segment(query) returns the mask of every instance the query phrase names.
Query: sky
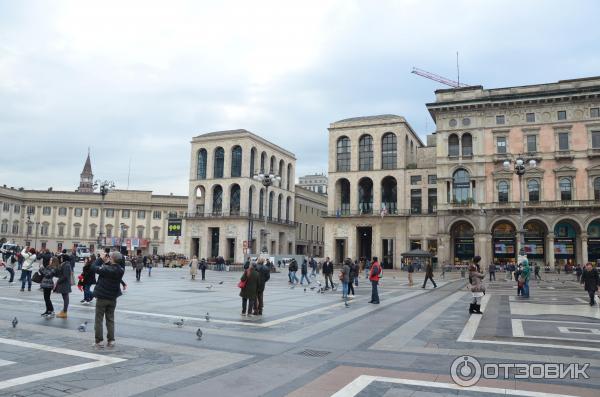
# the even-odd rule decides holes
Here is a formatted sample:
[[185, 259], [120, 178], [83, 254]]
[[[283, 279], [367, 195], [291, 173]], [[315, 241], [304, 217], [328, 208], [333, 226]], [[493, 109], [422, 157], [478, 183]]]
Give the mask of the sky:
[[600, 75], [599, 1], [497, 1], [357, 0], [249, 1], [125, 1], [28, 1], [0, 0], [0, 185], [38, 189], [75, 190], [89, 147], [95, 178], [113, 180], [118, 187], [133, 189], [187, 195], [191, 137], [212, 131], [245, 128], [293, 152], [297, 159], [297, 176], [327, 171], [328, 124], [344, 118], [390, 113], [402, 115], [423, 138], [436, 129], [424, 105], [435, 100], [434, 91], [445, 86], [410, 73], [413, 66], [456, 80], [456, 52], [459, 56], [461, 82], [490, 88], [540, 83]]

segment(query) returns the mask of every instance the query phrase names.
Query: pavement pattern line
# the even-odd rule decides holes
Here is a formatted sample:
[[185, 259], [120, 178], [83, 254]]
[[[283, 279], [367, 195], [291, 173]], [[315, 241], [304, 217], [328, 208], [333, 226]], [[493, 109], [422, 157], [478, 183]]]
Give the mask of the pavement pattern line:
[[[541, 339], [548, 340], [559, 340], [574, 341], [590, 343], [600, 343], [600, 339], [565, 337], [547, 336], [525, 335], [523, 325], [523, 321], [528, 322], [530, 321], [526, 319], [511, 319], [513, 336], [521, 338]], [[570, 324], [575, 324], [574, 327], [578, 324], [589, 324], [591, 323], [567, 322]], [[552, 321], [548, 320], [547, 322], [555, 323], [558, 321]], [[600, 326], [600, 323], [596, 323], [595, 326]]]
[[0, 343], [23, 348], [34, 349], [54, 353], [73, 356], [90, 359], [95, 361], [87, 363], [46, 371], [2, 381], [0, 381], [0, 390], [63, 375], [71, 374], [73, 373], [126, 361], [126, 359], [85, 352], [64, 348], [56, 347], [18, 340], [12, 339], [0, 338]]
[[394, 351], [402, 351], [405, 346], [425, 328], [433, 321], [437, 318], [457, 301], [467, 294], [463, 291], [458, 291], [426, 309], [421, 313], [388, 334], [373, 345], [368, 349]]
[[357, 395], [366, 388], [373, 382], [380, 382], [441, 389], [456, 391], [458, 392], [465, 391], [480, 393], [487, 393], [522, 396], [529, 397], [577, 397], [572, 395], [530, 391], [526, 390], [517, 390], [504, 388], [500, 388], [479, 386], [473, 386], [466, 388], [455, 384], [430, 381], [386, 377], [366, 375], [361, 375], [349, 384], [339, 391], [332, 395], [332, 397], [353, 397]]

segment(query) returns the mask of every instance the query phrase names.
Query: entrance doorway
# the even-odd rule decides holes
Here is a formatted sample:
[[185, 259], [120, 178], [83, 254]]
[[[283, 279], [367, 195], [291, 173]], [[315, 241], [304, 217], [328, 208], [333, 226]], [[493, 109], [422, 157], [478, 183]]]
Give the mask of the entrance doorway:
[[235, 248], [236, 243], [235, 238], [228, 238], [227, 241], [227, 258], [231, 261], [233, 262], [235, 257]]
[[346, 243], [345, 239], [336, 239], [335, 242], [335, 257], [334, 259], [336, 264], [341, 264], [345, 258], [345, 247]]
[[493, 238], [492, 242], [493, 246], [493, 260], [494, 264], [502, 266], [512, 265], [516, 265], [516, 256], [517, 252], [516, 245], [516, 227], [511, 223], [506, 221], [502, 221], [493, 226], [492, 233]]
[[210, 233], [211, 237], [210, 248], [210, 255], [213, 259], [219, 256], [219, 246], [220, 232], [219, 228], [209, 228]]
[[382, 258], [382, 264], [383, 268], [388, 269], [393, 269], [394, 265], [394, 239], [383, 239], [382, 242], [383, 251]]
[[191, 246], [192, 250], [192, 256], [200, 257], [200, 238], [192, 238], [192, 242]]
[[453, 258], [452, 262], [454, 266], [460, 266], [467, 267], [469, 263], [471, 263], [474, 256], [474, 230], [471, 224], [464, 221], [461, 221], [456, 223], [452, 226], [451, 233], [453, 252]]
[[362, 257], [370, 259], [372, 254], [371, 250], [372, 244], [372, 227], [357, 227], [357, 238], [358, 244], [357, 246], [358, 250], [357, 255], [358, 253], [358, 258], [362, 258]]

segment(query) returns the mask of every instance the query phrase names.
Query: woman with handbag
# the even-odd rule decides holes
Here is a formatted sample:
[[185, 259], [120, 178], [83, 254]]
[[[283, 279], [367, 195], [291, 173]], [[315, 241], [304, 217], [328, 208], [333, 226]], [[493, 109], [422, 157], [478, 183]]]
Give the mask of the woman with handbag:
[[244, 271], [238, 284], [238, 286], [241, 290], [239, 295], [242, 297], [242, 316], [252, 316], [252, 314], [258, 292], [259, 276], [258, 272], [247, 262], [244, 265]]
[[61, 294], [63, 299], [63, 310], [56, 315], [56, 317], [61, 318], [67, 318], [67, 312], [69, 304], [69, 295], [71, 292], [71, 266], [70, 259], [68, 255], [61, 255], [60, 258], [61, 262], [60, 267], [56, 272], [56, 276], [58, 279], [54, 287], [54, 292]]
[[482, 258], [479, 256], [475, 256], [473, 260], [475, 262], [469, 266], [469, 277], [470, 289], [473, 297], [473, 301], [470, 305], [469, 309], [469, 313], [483, 314], [480, 309], [480, 304], [482, 296], [485, 294], [485, 287], [483, 283], [484, 275], [477, 270], [477, 265]]
[[59, 266], [59, 261], [58, 257], [52, 257], [48, 266], [42, 266], [38, 271], [42, 278], [40, 283], [40, 287], [42, 288], [46, 308], [45, 312], [40, 315], [43, 317], [49, 319], [55, 317], [54, 308], [51, 299], [51, 294], [54, 287], [54, 283], [53, 279], [56, 275], [56, 271]]

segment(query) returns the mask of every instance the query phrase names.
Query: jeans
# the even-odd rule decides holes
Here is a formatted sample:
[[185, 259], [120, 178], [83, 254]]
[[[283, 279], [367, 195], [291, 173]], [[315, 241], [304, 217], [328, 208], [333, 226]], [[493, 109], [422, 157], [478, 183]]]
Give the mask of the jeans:
[[350, 282], [348, 284], [348, 295], [351, 292], [354, 297], [355, 294], [354, 287], [351, 279]]
[[358, 286], [358, 273], [354, 278], [354, 282], [355, 286]]
[[592, 307], [595, 303], [595, 297], [596, 291], [592, 290], [589, 290], [587, 291], [589, 296], [590, 301], [590, 305], [592, 305]]
[[148, 269], [148, 275], [150, 278], [152, 270], [152, 269], [153, 268], [149, 266]]
[[50, 313], [55, 311], [54, 310], [53, 305], [51, 299], [52, 288], [43, 288], [43, 294], [46, 307], [46, 313]]
[[371, 270], [367, 268], [363, 269], [365, 270], [365, 278], [368, 278], [369, 276], [369, 270]]
[[426, 274], [426, 276], [423, 283], [423, 287], [424, 289], [428, 280], [432, 280], [431, 281], [433, 284], [435, 289], [437, 286], [432, 276], [427, 276]]
[[10, 275], [9, 283], [12, 283], [14, 280], [14, 269], [12, 268], [8, 268], [7, 266], [6, 270]]
[[294, 272], [291, 272], [291, 282], [294, 283], [299, 283], [299, 280], [296, 274], [296, 271], [292, 271]]
[[372, 289], [372, 293], [371, 302], [374, 303], [379, 303], [378, 288], [378, 281], [372, 280], [371, 279]]
[[206, 269], [201, 269], [202, 279], [203, 280], [205, 280], [205, 275]]
[[489, 275], [489, 281], [492, 281], [493, 278], [494, 282], [496, 280], [495, 273], [496, 272], [490, 272]]
[[301, 278], [300, 284], [303, 284], [304, 279], [306, 279], [307, 283], [310, 284], [310, 281], [307, 275], [302, 273]]
[[313, 267], [311, 271], [311, 276], [316, 276], [316, 267]]
[[141, 273], [142, 269], [137, 269], [136, 267], [136, 280], [139, 281], [140, 281], [141, 277]]
[[342, 296], [345, 300], [347, 298], [348, 294], [348, 284], [350, 284], [346, 282], [342, 282], [343, 286], [342, 291]]
[[255, 311], [254, 309], [255, 314], [262, 314], [264, 303], [263, 299], [264, 295], [264, 290], [258, 290], [257, 293], [257, 299], [255, 303], [256, 305]]
[[107, 340], [110, 342], [115, 340], [114, 333], [114, 314], [116, 306], [116, 299], [109, 300], [100, 298], [96, 302], [95, 322], [94, 326], [95, 332], [95, 340], [97, 344], [103, 341], [103, 322], [105, 316], [106, 318], [107, 336]]
[[523, 286], [522, 296], [527, 297], [529, 297], [529, 287], [528, 282], [530, 281], [526, 280]]
[[334, 284], [332, 280], [332, 274], [324, 274], [325, 278], [326, 286], [326, 288], [329, 288], [329, 282], [331, 285], [332, 290], [334, 288]]
[[84, 285], [84, 300], [88, 302], [92, 301], [93, 299], [93, 295], [91, 291], [91, 285]]
[[69, 302], [69, 293], [62, 293], [63, 303], [63, 312], [65, 312], [65, 314], [68, 310]]
[[[535, 278], [536, 280], [540, 280], [540, 281], [542, 280], [540, 275], [539, 273], [535, 273]], [[579, 277], [580, 279], [580, 276]]]
[[30, 270], [22, 270], [21, 273], [21, 279], [20, 279], [22, 282], [21, 289], [24, 289], [27, 281], [29, 291], [30, 290], [31, 290], [32, 283], [31, 279], [32, 271]]
[[242, 314], [246, 313], [247, 310], [247, 314], [251, 314], [253, 310], [253, 308], [255, 304], [254, 299], [252, 299], [242, 298]]
[[409, 286], [412, 286], [413, 284], [413, 273], [411, 272], [409, 272], [408, 275]]

